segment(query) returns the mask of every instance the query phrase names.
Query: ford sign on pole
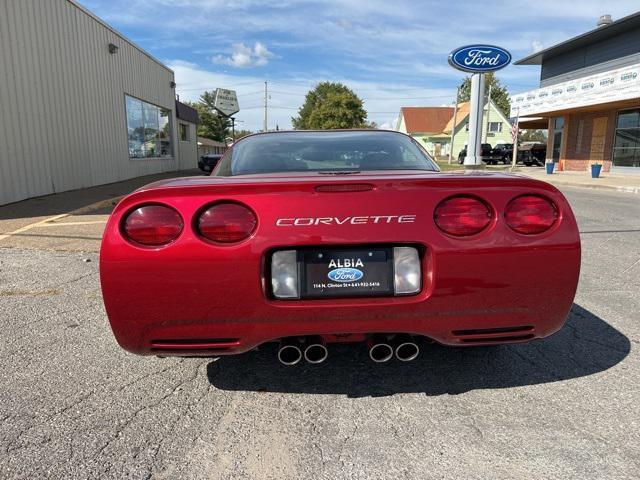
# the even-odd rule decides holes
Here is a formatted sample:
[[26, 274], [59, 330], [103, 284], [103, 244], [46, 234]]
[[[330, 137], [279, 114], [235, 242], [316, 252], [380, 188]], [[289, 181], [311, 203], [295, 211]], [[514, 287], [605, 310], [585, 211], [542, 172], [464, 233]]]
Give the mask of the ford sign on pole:
[[484, 73], [498, 70], [507, 66], [511, 61], [511, 54], [506, 50], [500, 47], [489, 45], [469, 45], [457, 49], [451, 52], [448, 59], [450, 65], [459, 70], [471, 73], [471, 84], [469, 130], [467, 153], [464, 163], [467, 168], [479, 168], [482, 164], [481, 154], [482, 124], [484, 105]]
[[449, 61], [450, 65], [459, 70], [472, 73], [484, 73], [501, 69], [507, 66], [511, 61], [512, 57], [510, 53], [504, 49], [496, 46], [484, 45], [476, 45], [458, 48], [449, 54]]

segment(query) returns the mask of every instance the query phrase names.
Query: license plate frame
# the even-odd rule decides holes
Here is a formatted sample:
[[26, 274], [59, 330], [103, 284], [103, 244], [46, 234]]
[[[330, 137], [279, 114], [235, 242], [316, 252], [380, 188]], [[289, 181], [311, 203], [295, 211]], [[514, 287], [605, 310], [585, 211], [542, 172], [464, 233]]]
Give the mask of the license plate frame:
[[394, 296], [394, 265], [393, 248], [389, 246], [361, 246], [357, 247], [316, 247], [297, 250], [297, 254], [300, 276], [300, 299], [315, 299], [357, 297], [385, 297]]

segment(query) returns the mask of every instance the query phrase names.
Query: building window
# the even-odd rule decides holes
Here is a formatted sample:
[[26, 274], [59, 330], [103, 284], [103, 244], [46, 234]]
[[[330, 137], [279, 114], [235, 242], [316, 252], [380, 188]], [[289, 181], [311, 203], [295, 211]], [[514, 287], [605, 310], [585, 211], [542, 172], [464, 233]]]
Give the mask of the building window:
[[181, 123], [180, 122], [179, 127], [180, 140], [184, 142], [188, 142], [190, 141], [189, 136], [189, 126], [186, 124]]
[[619, 112], [617, 120], [615, 140], [613, 155], [613, 165], [621, 167], [640, 167], [640, 108], [633, 110], [627, 110]]
[[489, 133], [497, 133], [502, 132], [502, 122], [489, 122], [488, 129]]
[[130, 158], [172, 157], [170, 110], [160, 107], [126, 95], [126, 109], [128, 140], [128, 146]]

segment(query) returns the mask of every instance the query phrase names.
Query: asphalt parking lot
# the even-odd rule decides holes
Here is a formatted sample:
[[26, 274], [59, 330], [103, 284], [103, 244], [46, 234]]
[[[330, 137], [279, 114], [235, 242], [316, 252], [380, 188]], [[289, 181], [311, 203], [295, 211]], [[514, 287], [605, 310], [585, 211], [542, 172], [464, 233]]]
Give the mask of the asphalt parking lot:
[[453, 349], [424, 344], [419, 359], [409, 364], [372, 364], [362, 346], [331, 347], [329, 360], [320, 366], [280, 367], [271, 348], [221, 360], [138, 357], [121, 351], [112, 337], [102, 304], [98, 274], [98, 242], [110, 206], [49, 222], [77, 225], [39, 226], [0, 240], [0, 400], [0, 478], [154, 478], [165, 479], [412, 478], [555, 478], [604, 479], [638, 478], [640, 458], [640, 197], [631, 194], [562, 187], [578, 217], [583, 243], [582, 272], [577, 296], [566, 326], [554, 336], [531, 344], [493, 348]]

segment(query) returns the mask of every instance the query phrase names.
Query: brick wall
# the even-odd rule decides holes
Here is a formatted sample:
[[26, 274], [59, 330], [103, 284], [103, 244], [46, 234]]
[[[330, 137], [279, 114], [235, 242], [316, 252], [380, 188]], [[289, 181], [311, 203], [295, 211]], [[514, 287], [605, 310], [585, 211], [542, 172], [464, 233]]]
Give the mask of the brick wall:
[[590, 168], [590, 164], [596, 161], [603, 162], [603, 171], [609, 171], [611, 166], [613, 146], [617, 116], [616, 110], [568, 115], [565, 119], [565, 145], [564, 154], [561, 159], [564, 170], [585, 171]]

